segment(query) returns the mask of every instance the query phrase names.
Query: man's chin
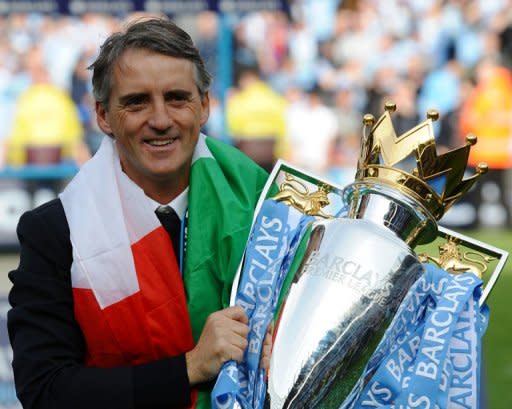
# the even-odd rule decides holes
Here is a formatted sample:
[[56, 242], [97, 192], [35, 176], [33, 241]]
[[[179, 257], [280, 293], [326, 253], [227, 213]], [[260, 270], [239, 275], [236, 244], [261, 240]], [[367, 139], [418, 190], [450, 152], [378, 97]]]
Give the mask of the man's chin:
[[171, 166], [173, 167], [165, 166], [167, 167], [155, 168], [150, 169], [150, 177], [154, 180], [166, 181], [167, 180], [173, 180], [179, 177], [184, 177], [184, 166]]

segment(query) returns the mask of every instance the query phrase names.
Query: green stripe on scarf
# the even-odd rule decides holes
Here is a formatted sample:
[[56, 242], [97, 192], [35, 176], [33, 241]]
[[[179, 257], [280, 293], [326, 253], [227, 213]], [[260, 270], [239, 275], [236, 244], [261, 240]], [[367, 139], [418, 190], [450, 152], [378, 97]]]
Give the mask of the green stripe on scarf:
[[[210, 313], [229, 306], [231, 286], [245, 248], [252, 221], [255, 206], [268, 177], [267, 173], [239, 151], [230, 146], [211, 138], [206, 138], [206, 144], [215, 158], [200, 158], [192, 164], [189, 197], [188, 239], [184, 273], [184, 279], [188, 305], [194, 339], [197, 342], [207, 317]], [[209, 393], [200, 393], [197, 408], [208, 408], [210, 404]]]

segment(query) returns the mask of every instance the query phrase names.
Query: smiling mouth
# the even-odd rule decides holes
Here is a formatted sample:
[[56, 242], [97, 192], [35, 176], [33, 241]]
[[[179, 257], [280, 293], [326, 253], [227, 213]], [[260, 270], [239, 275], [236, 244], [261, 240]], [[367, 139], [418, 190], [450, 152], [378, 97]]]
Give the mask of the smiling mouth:
[[157, 147], [170, 145], [171, 144], [179, 138], [171, 138], [169, 139], [160, 139], [146, 140], [145, 143], [150, 145], [153, 146], [157, 146]]

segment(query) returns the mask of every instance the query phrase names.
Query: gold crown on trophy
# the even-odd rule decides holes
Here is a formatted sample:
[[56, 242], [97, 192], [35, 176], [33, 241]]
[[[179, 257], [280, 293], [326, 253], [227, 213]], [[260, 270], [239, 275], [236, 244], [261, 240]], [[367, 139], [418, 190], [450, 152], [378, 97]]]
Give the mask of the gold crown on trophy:
[[[487, 163], [478, 164], [475, 174], [463, 180], [471, 147], [478, 139], [473, 135], [466, 136], [466, 145], [442, 154], [437, 153], [433, 124], [439, 117], [438, 111], [428, 111], [426, 120], [398, 137], [392, 124], [391, 115], [396, 109], [396, 105], [392, 103], [385, 103], [385, 113], [376, 121], [372, 114], [365, 114], [363, 121], [365, 129], [360, 158], [356, 175], [356, 181], [379, 183], [389, 185], [423, 205], [430, 214], [438, 221], [446, 211], [466, 193], [480, 176], [488, 171]], [[366, 131], [371, 126], [370, 133]]]

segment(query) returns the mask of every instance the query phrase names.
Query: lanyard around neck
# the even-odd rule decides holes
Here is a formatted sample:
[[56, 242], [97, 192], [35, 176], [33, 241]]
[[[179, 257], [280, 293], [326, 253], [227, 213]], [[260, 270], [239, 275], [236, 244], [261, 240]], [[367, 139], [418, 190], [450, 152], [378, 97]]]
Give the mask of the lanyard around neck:
[[184, 272], [183, 270], [184, 266], [184, 260], [186, 252], [187, 243], [188, 235], [188, 207], [185, 213], [184, 218], [182, 224], [181, 222], [180, 237], [180, 243], [179, 266], [179, 270], [182, 276], [183, 276]]

